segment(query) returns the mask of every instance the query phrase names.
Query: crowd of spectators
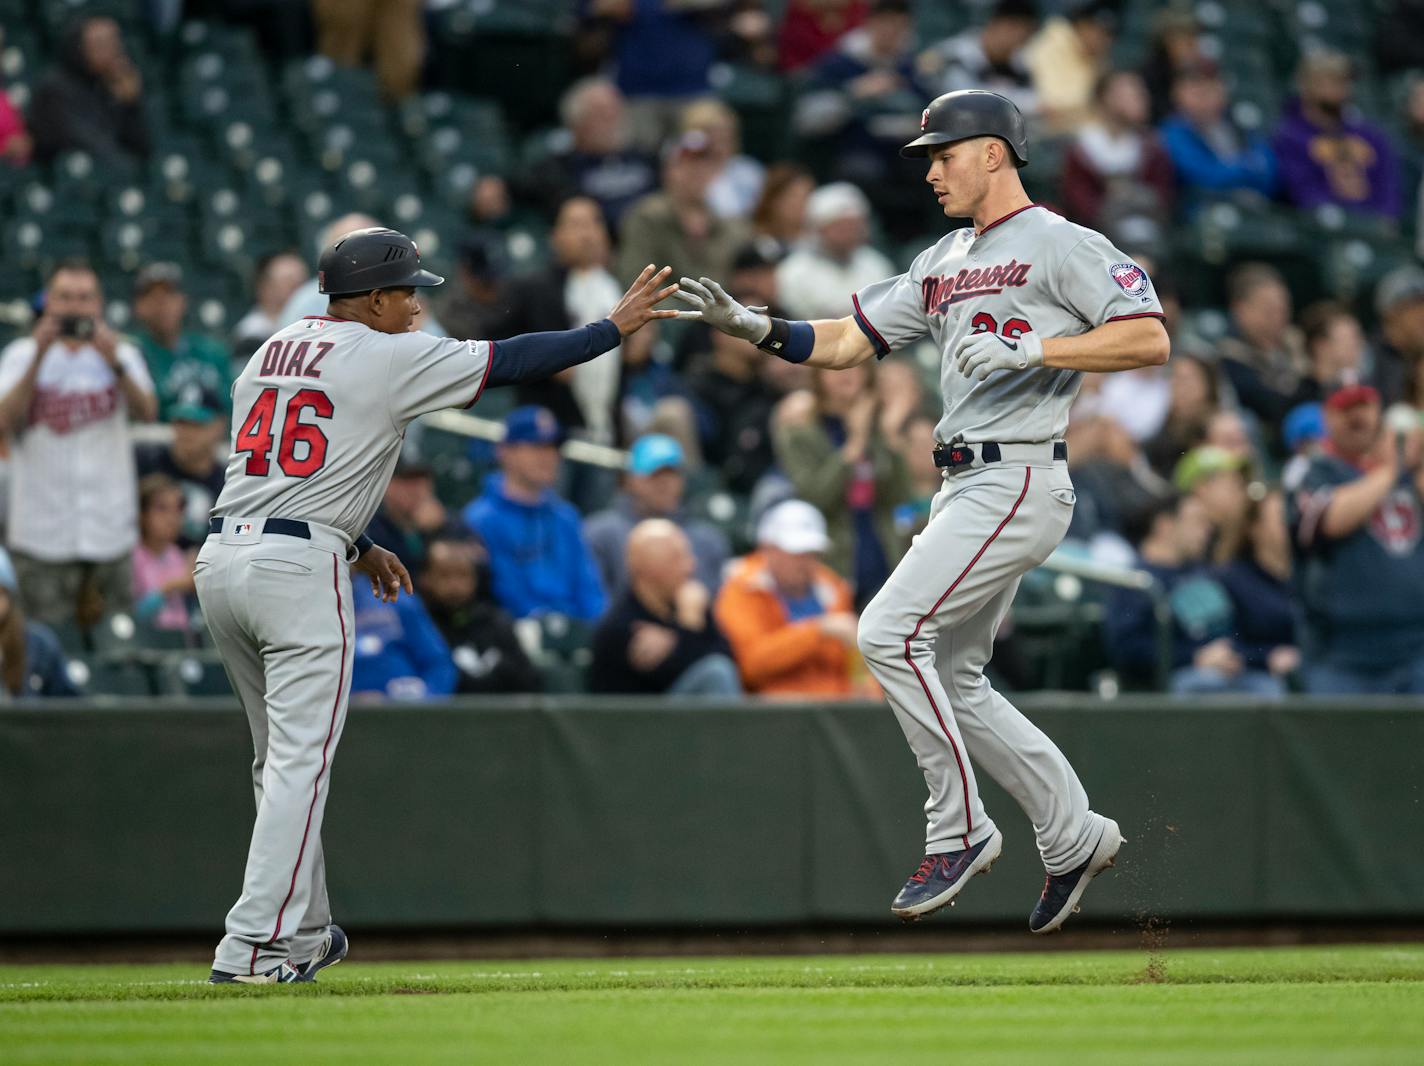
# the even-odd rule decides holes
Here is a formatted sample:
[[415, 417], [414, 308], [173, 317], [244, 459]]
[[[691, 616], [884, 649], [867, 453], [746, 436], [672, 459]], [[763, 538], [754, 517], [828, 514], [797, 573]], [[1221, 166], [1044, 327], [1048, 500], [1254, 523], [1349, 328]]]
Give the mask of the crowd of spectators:
[[[1397, 119], [1357, 108], [1356, 67], [1343, 52], [1305, 51], [1280, 115], [1244, 125], [1232, 82], [1189, 12], [1162, 12], [1149, 61], [1138, 70], [1113, 66], [1116, 4], [1097, 0], [1048, 15], [1030, 0], [998, 0], [981, 24], [939, 41], [920, 40], [906, 0], [790, 0], [778, 21], [758, 3], [591, 0], [578, 44], [586, 75], [571, 84], [537, 158], [475, 180], [452, 278], [423, 311], [420, 329], [488, 340], [599, 319], [647, 262], [720, 279], [736, 299], [794, 318], [842, 317], [855, 290], [904, 268], [903, 243], [933, 237], [922, 168], [897, 157], [930, 97], [955, 88], [988, 87], [1017, 101], [1057, 172], [1050, 208], [1110, 235], [1154, 276], [1175, 345], [1169, 365], [1087, 380], [1068, 437], [1079, 502], [1065, 550], [1151, 573], [1158, 591], [1106, 595], [1103, 664], [1127, 683], [1185, 694], [1424, 690], [1424, 451], [1417, 412], [1424, 403], [1424, 268], [1406, 263], [1379, 279], [1369, 308], [1300, 300], [1279, 263], [1238, 262], [1221, 278], [1223, 334], [1202, 335], [1176, 295], [1166, 236], [1218, 204], [1340, 210], [1402, 232], [1410, 228], [1424, 161], [1424, 79], [1410, 84]], [[556, 617], [586, 653], [587, 685], [598, 692], [842, 696], [874, 692], [855, 649], [856, 611], [872, 597], [924, 522], [942, 478], [932, 462], [938, 367], [915, 351], [835, 374], [786, 364], [720, 332], [651, 326], [587, 365], [518, 390], [481, 489], [444, 499], [414, 433], [369, 532], [410, 566], [418, 592], [394, 605], [363, 601], [357, 615], [354, 691], [377, 699], [538, 690], [541, 628]], [[87, 263], [63, 261], [47, 276], [32, 330], [0, 353], [0, 425], [7, 439], [6, 547], [0, 566], [0, 679], [11, 694], [68, 692], [47, 625], [86, 625], [119, 610], [156, 629], [199, 629], [189, 567], [222, 480], [232, 379], [271, 331], [326, 307], [311, 268], [317, 248], [287, 248], [262, 259], [251, 282], [250, 309], [223, 337], [195, 328], [182, 263], [148, 262], [108, 295]], [[152, 150], [141, 76], [113, 19], [81, 17], [23, 112], [0, 95], [0, 166], [42, 165], [75, 148], [116, 167], [141, 166]], [[419, 0], [313, 0], [315, 46], [339, 64], [371, 63], [390, 101], [417, 91], [429, 47]], [[748, 156], [738, 114], [713, 92], [715, 64], [726, 58], [795, 80], [785, 158]], [[502, 228], [521, 211], [547, 223], [547, 254], [532, 271], [511, 267]], [[570, 438], [628, 450], [617, 484], [561, 457]], [[716, 491], [736, 501], [741, 526], [712, 523], [701, 505]], [[165, 443], [131, 447], [129, 424], [156, 419], [172, 428]], [[327, 226], [320, 240], [385, 220], [349, 213]], [[121, 330], [107, 320], [105, 296], [125, 298], [131, 313]]]

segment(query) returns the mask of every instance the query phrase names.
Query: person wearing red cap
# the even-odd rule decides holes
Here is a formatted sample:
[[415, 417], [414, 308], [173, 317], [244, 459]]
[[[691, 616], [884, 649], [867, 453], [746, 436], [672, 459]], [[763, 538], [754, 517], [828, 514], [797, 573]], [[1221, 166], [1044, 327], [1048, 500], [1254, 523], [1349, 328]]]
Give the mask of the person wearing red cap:
[[1374, 387], [1350, 381], [1336, 385], [1323, 405], [1327, 435], [1320, 452], [1288, 486], [1288, 519], [1302, 609], [1303, 685], [1313, 694], [1424, 693], [1424, 494], [1424, 444], [1417, 413], [1404, 407], [1382, 427], [1380, 396]]

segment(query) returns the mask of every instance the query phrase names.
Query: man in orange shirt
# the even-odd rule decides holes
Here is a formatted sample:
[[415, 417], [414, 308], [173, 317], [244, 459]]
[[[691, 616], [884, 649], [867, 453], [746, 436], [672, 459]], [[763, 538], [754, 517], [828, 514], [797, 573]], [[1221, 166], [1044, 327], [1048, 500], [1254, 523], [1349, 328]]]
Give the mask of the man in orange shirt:
[[849, 585], [819, 560], [829, 543], [824, 518], [810, 503], [790, 499], [768, 510], [758, 525], [758, 549], [735, 563], [720, 592], [715, 605], [716, 620], [732, 647], [747, 692], [758, 695], [845, 696], [852, 694], [852, 668], [856, 645], [856, 621]]

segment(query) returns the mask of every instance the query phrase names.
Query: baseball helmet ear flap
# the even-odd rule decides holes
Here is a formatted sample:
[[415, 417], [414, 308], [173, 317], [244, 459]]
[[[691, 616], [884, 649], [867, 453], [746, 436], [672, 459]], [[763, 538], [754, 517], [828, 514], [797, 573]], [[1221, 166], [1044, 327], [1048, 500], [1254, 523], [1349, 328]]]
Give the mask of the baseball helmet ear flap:
[[1001, 138], [1008, 146], [1016, 167], [1027, 165], [1027, 133], [1024, 118], [1012, 101], [998, 94], [983, 90], [958, 90], [937, 97], [922, 113], [921, 136], [900, 148], [900, 156], [907, 158], [924, 158], [939, 146], [975, 137], [990, 136]]
[[445, 278], [422, 268], [416, 243], [405, 234], [383, 227], [371, 227], [346, 233], [323, 252], [318, 263], [319, 292], [333, 296], [347, 295], [384, 288], [431, 287], [443, 284]]

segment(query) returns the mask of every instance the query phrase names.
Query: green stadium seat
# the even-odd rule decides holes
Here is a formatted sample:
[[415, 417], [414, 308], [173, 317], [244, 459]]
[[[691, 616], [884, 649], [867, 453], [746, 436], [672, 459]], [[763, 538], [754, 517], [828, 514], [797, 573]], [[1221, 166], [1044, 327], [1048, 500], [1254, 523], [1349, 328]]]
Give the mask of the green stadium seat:
[[80, 691], [87, 696], [150, 697], [156, 694], [150, 671], [145, 666], [133, 661], [111, 660], [90, 656], [70, 657], [67, 671], [71, 680]]

